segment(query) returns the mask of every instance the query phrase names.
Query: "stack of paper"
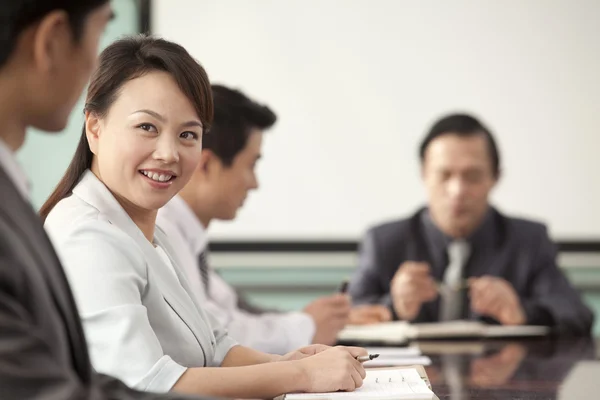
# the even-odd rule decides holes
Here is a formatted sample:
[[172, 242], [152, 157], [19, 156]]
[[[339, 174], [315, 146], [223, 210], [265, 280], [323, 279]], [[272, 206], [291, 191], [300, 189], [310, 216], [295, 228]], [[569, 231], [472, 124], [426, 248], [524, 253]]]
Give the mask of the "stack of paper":
[[403, 321], [397, 321], [366, 325], [347, 325], [338, 335], [338, 340], [344, 342], [344, 341], [349, 342], [377, 341], [387, 344], [393, 344], [397, 345], [405, 343], [407, 339], [406, 335], [409, 324]]
[[316, 393], [288, 394], [283, 398], [287, 400], [339, 399], [387, 399], [410, 400], [433, 399], [434, 394], [428, 386], [424, 379], [420, 376], [416, 369], [397, 369], [393, 370], [368, 370], [367, 375], [361, 387], [352, 392]]
[[365, 362], [364, 366], [368, 368], [390, 366], [426, 365], [430, 365], [432, 360], [428, 357], [422, 355], [421, 350], [417, 347], [367, 347], [366, 349], [369, 354], [379, 354], [378, 357], [370, 361]]

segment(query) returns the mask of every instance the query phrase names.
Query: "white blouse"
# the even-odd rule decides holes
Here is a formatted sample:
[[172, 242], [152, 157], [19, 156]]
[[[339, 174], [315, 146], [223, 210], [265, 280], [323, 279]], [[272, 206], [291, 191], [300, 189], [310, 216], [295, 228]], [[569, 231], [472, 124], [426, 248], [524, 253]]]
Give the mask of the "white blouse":
[[59, 202], [46, 219], [45, 226], [60, 256], [75, 297], [83, 323], [94, 368], [100, 372], [117, 377], [136, 389], [159, 392], [169, 391], [188, 367], [219, 366], [230, 349], [236, 344], [214, 318], [204, 311], [191, 293], [187, 281], [165, 236], [160, 229], [156, 230], [154, 239], [157, 249], [146, 238], [104, 185], [91, 171], [87, 171], [69, 197]]

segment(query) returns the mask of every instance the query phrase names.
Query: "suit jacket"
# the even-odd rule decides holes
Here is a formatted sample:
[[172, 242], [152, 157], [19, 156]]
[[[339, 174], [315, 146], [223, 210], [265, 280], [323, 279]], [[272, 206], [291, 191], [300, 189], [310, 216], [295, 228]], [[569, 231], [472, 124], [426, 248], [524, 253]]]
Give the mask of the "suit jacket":
[[210, 315], [206, 314], [195, 300], [184, 276], [162, 231], [156, 229], [153, 246], [101, 181], [88, 169], [74, 189], [71, 196], [59, 202], [46, 219], [45, 226], [63, 263], [81, 313], [93, 364], [96, 370], [115, 376], [130, 386], [143, 390], [163, 392], [170, 390], [188, 367], [218, 366], [235, 343]]
[[[489, 275], [504, 278], [512, 284], [521, 300], [529, 324], [549, 325], [558, 333], [589, 334], [593, 323], [593, 314], [585, 305], [556, 264], [556, 250], [548, 235], [544, 225], [529, 221], [507, 217], [492, 208], [488, 217], [491, 228], [485, 238], [477, 243], [465, 268], [465, 278]], [[393, 310], [390, 289], [391, 281], [399, 266], [406, 261], [425, 261], [431, 265], [433, 278], [442, 282], [447, 263], [435, 257], [445, 249], [432, 248], [425, 232], [425, 225], [422, 214], [426, 210], [421, 210], [409, 218], [383, 224], [368, 231], [361, 245], [359, 266], [349, 286], [349, 292], [356, 303], [385, 303]], [[424, 304], [414, 322], [433, 322], [438, 320], [440, 297], [434, 301]], [[487, 318], [483, 318], [465, 309], [468, 319], [483, 319], [487, 322], [497, 322]]]
[[133, 390], [113, 378], [94, 372], [89, 359], [86, 342], [75, 304], [61, 265], [43, 229], [41, 222], [29, 203], [24, 200], [1, 166], [0, 168], [0, 391], [2, 399], [16, 399], [63, 400], [67, 399], [108, 400], [192, 399], [183, 395], [146, 393]]

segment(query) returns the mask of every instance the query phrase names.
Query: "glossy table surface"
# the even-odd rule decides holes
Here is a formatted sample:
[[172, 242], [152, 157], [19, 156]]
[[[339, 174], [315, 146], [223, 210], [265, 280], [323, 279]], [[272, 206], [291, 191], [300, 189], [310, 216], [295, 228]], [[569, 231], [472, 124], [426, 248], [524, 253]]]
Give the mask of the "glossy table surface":
[[[569, 395], [559, 396], [560, 387], [569, 373], [578, 362], [597, 359], [596, 349], [597, 345], [592, 338], [544, 339], [533, 339], [506, 341], [494, 341], [418, 342], [424, 354], [431, 357], [432, 365], [425, 368], [431, 382], [434, 392], [440, 400], [530, 400], [571, 399]], [[600, 399], [600, 390], [589, 395], [588, 399]], [[600, 373], [596, 385], [600, 389]]]

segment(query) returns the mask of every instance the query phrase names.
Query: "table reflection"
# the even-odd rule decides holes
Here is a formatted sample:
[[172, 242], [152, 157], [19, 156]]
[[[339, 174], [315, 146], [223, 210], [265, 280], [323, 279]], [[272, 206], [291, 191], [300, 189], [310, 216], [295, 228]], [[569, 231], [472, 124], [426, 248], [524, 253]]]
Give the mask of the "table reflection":
[[425, 354], [432, 358], [432, 365], [426, 368], [434, 390], [440, 400], [448, 399], [456, 400], [505, 399], [536, 400], [556, 399], [558, 388], [573, 367], [578, 361], [595, 359], [595, 344], [591, 338], [573, 338], [571, 339], [554, 339], [510, 341], [450, 342], [420, 342], [419, 344]]

